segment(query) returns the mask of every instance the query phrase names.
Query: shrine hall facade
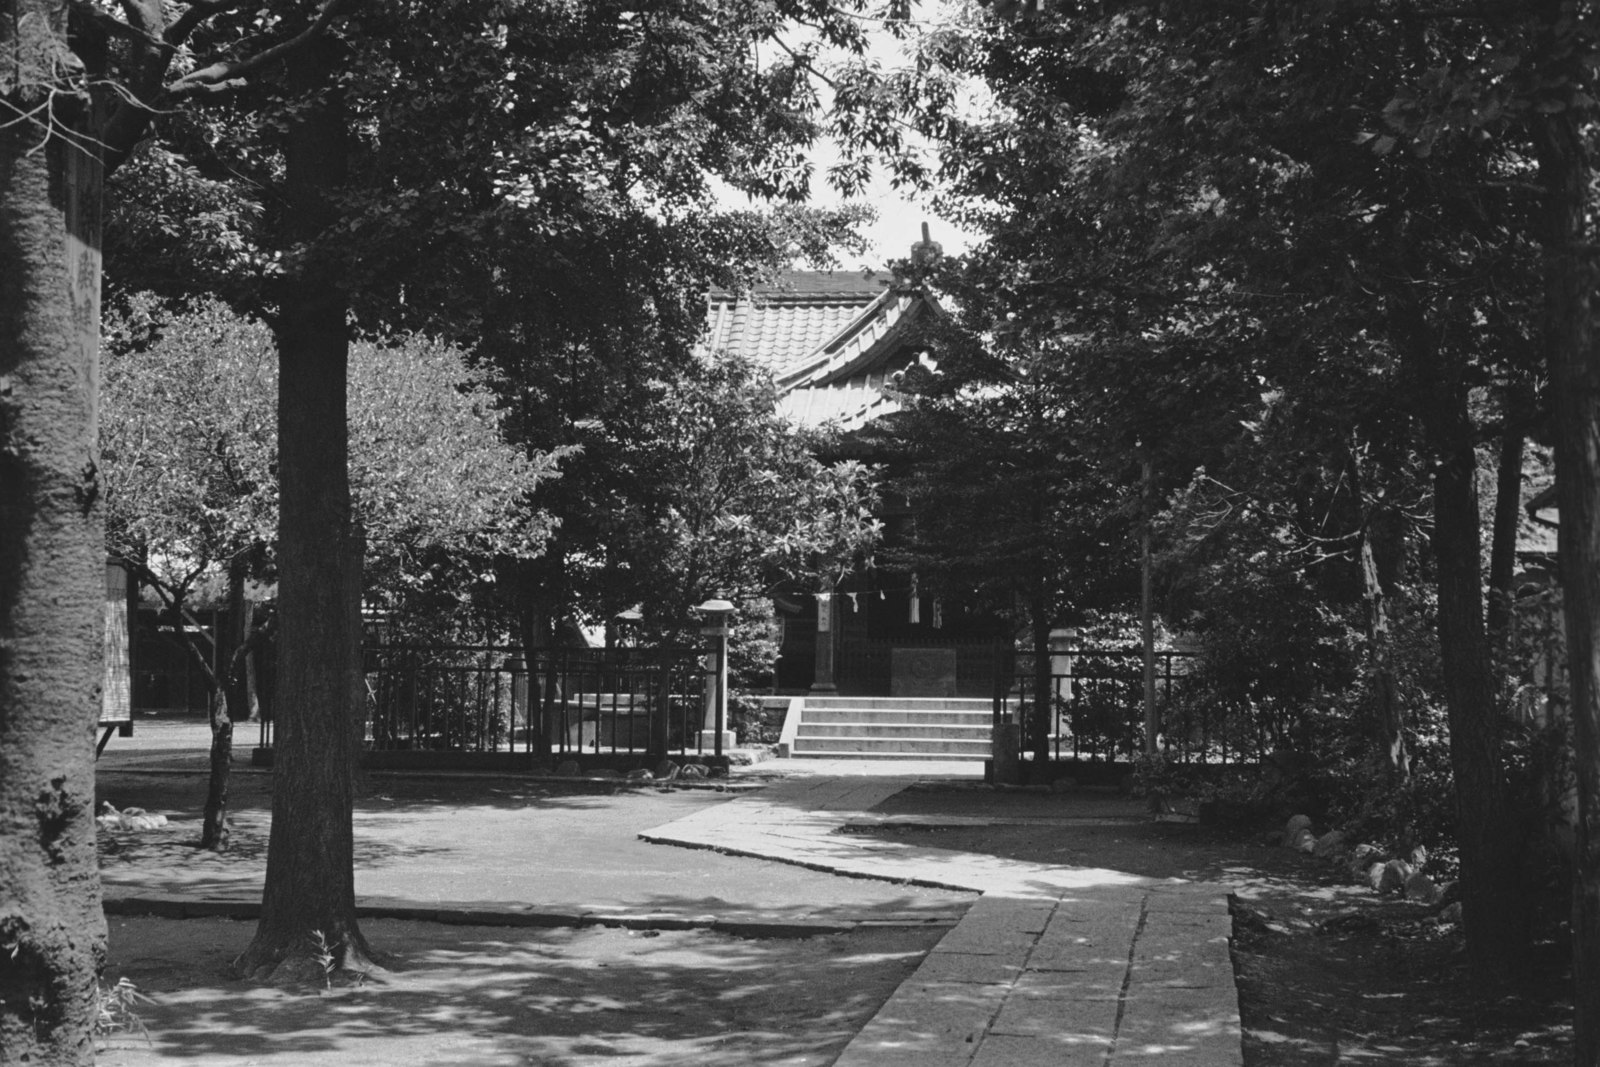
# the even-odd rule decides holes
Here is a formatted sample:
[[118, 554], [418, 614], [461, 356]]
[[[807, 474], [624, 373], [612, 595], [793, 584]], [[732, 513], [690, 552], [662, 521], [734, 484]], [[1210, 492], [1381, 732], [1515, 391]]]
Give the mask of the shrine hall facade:
[[[864, 430], [901, 410], [894, 390], [897, 374], [927, 358], [922, 328], [942, 311], [927, 293], [894, 285], [886, 273], [795, 271], [746, 292], [713, 292], [710, 296], [707, 347], [752, 360], [770, 371], [780, 393], [780, 413], [797, 426], [834, 429], [839, 455], [881, 462]], [[778, 692], [876, 696], [990, 696], [996, 628], [992, 620], [970, 617], [959, 605], [947, 605], [918, 594], [913, 575], [875, 568], [850, 575], [833, 589], [784, 588], [775, 598], [783, 634], [775, 681]], [[880, 513], [887, 545], [903, 537], [910, 513], [904, 502], [889, 494]]]

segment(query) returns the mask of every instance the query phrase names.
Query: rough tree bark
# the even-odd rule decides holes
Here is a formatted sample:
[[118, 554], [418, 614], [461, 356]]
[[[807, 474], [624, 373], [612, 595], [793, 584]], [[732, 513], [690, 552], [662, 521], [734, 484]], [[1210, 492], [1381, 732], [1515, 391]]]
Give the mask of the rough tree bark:
[[547, 664], [546, 656], [554, 650], [554, 619], [543, 598], [529, 581], [518, 617], [522, 643], [529, 676], [529, 706], [526, 712], [530, 746], [538, 755], [538, 762], [543, 765], [549, 764], [556, 729], [556, 703], [559, 687], [555, 671], [540, 669]]
[[[95, 850], [93, 734], [101, 704], [105, 556], [97, 471], [97, 423], [101, 166], [90, 141], [78, 136], [87, 119], [82, 102], [66, 82], [66, 5], [58, 0], [0, 0], [0, 234], [0, 1050], [7, 1061], [51, 1065], [92, 1063], [92, 992], [104, 959], [105, 931]], [[19, 121], [28, 112], [42, 121]]]
[[1578, 789], [1573, 868], [1572, 927], [1574, 998], [1574, 1063], [1600, 1064], [1600, 355], [1595, 349], [1591, 236], [1586, 225], [1592, 170], [1577, 121], [1570, 110], [1541, 117], [1537, 131], [1540, 173], [1546, 196], [1545, 269], [1548, 362], [1555, 434], [1557, 500], [1559, 511], [1558, 551], [1566, 640], [1573, 760]]
[[1478, 981], [1493, 986], [1514, 977], [1526, 963], [1530, 931], [1522, 861], [1526, 839], [1517, 823], [1501, 758], [1503, 722], [1485, 628], [1480, 529], [1473, 426], [1463, 365], [1439, 347], [1420, 300], [1396, 305], [1397, 333], [1405, 345], [1410, 374], [1417, 388], [1418, 414], [1434, 459], [1432, 548], [1435, 561], [1438, 603], [1436, 629], [1439, 642], [1455, 792], [1464, 928], [1469, 963]]
[[1505, 656], [1509, 639], [1517, 540], [1521, 517], [1522, 471], [1525, 437], [1521, 432], [1507, 429], [1502, 438], [1498, 463], [1490, 552], [1487, 617], [1487, 629], [1491, 651], [1498, 660]]
[[[1480, 979], [1499, 982], [1517, 976], [1526, 960], [1530, 934], [1528, 906], [1521, 878], [1524, 836], [1518, 832], [1500, 760], [1502, 733], [1484, 621], [1474, 450], [1469, 443], [1442, 455], [1435, 468], [1433, 545], [1438, 577], [1438, 634], [1450, 731], [1450, 754], [1455, 783], [1464, 927], [1470, 964]], [[1464, 391], [1456, 402], [1464, 424], [1466, 411]]]
[[248, 713], [248, 694], [244, 676], [249, 628], [248, 616], [249, 606], [245, 597], [246, 561], [242, 556], [230, 561], [228, 572], [228, 633], [226, 641], [220, 629], [212, 638], [217, 643], [220, 677], [212, 678], [210, 769], [207, 795], [203, 812], [200, 847], [219, 852], [227, 850], [229, 843], [227, 808], [231, 771], [234, 724]]
[[1367, 605], [1368, 667], [1371, 693], [1370, 721], [1374, 739], [1383, 753], [1385, 769], [1394, 781], [1404, 781], [1409, 777], [1410, 761], [1396, 670], [1393, 661], [1392, 638], [1393, 607], [1397, 586], [1394, 561], [1403, 557], [1403, 553], [1383, 545], [1385, 539], [1402, 537], [1397, 516], [1392, 509], [1374, 507], [1362, 527], [1360, 552], [1365, 598]]
[[1407, 781], [1411, 762], [1394, 652], [1394, 624], [1403, 605], [1401, 585], [1405, 560], [1406, 521], [1402, 513], [1375, 493], [1368, 480], [1363, 460], [1355, 449], [1346, 449], [1345, 468], [1355, 496], [1361, 507], [1359, 558], [1365, 604], [1367, 647], [1365, 668], [1369, 687], [1368, 728], [1374, 744], [1382, 755], [1384, 772], [1392, 784]]
[[355, 916], [353, 865], [353, 797], [358, 745], [362, 539], [351, 520], [345, 382], [348, 358], [347, 299], [331, 267], [315, 250], [336, 213], [328, 197], [344, 183], [347, 168], [346, 119], [333, 74], [340, 68], [337, 42], [325, 39], [295, 52], [287, 61], [289, 86], [306, 101], [287, 132], [285, 185], [291, 232], [299, 245], [274, 326], [279, 348], [279, 617], [272, 820], [261, 918], [254, 938], [234, 966], [243, 975], [293, 980], [321, 977], [315, 946], [324, 942], [340, 967], [355, 970], [369, 965], [369, 952]]

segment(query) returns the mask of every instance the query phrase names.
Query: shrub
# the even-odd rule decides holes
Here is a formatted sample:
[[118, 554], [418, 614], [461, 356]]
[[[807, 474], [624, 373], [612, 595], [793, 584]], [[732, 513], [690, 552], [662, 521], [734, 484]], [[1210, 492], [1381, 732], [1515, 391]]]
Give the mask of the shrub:
[[743, 745], [771, 745], [777, 742], [781, 733], [785, 711], [782, 707], [766, 707], [761, 697], [754, 694], [735, 691], [729, 697], [729, 717], [738, 742]]

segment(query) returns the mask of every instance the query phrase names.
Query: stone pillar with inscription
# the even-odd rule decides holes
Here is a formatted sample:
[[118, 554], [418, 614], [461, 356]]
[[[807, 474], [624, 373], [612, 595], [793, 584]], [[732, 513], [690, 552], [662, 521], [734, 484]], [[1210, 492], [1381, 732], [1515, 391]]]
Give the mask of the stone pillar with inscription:
[[824, 694], [837, 692], [836, 675], [836, 631], [834, 615], [834, 596], [831, 583], [816, 595], [817, 607], [817, 630], [815, 652], [815, 677], [810, 693]]

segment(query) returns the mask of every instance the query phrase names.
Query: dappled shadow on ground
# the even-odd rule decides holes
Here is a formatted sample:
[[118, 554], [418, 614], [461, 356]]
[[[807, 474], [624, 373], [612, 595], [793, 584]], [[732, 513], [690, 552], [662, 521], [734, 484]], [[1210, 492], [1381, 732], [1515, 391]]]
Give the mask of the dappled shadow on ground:
[[1273, 917], [1270, 926], [1239, 924], [1232, 949], [1240, 999], [1246, 1067], [1302, 1067], [1355, 1060], [1398, 1067], [1487, 1067], [1504, 1064], [1570, 1063], [1571, 1022], [1570, 979], [1564, 952], [1549, 942], [1536, 946], [1527, 974], [1503, 990], [1487, 990], [1470, 981], [1457, 929], [1434, 923], [1416, 906], [1346, 893], [1309, 895], [1277, 890], [1258, 894], [1250, 906], [1255, 913]]
[[[356, 807], [401, 811], [467, 804], [517, 810], [532, 805], [581, 810], [611, 796], [645, 796], [689, 792], [704, 794], [707, 799], [728, 799], [736, 794], [711, 783], [690, 787], [666, 783], [642, 784], [622, 779], [529, 780], [513, 776], [463, 773], [435, 775], [413, 772], [371, 772], [357, 775]], [[157, 771], [135, 765], [101, 765], [97, 767], [97, 791], [99, 800], [108, 800], [120, 808], [139, 806], [151, 811], [198, 811], [205, 801], [209, 770], [203, 762], [194, 765], [191, 773], [174, 773], [170, 767]], [[271, 807], [272, 773], [236, 764], [230, 777], [229, 808], [234, 811]]]
[[390, 971], [358, 986], [289, 991], [251, 986], [221, 978], [230, 955], [243, 947], [250, 927], [235, 922], [132, 920], [114, 921], [108, 975], [127, 976], [156, 1000], [142, 1010], [151, 1043], [124, 1038], [99, 1058], [102, 1064], [277, 1062], [283, 1064], [587, 1064], [626, 1058], [651, 1065], [828, 1064], [938, 939], [938, 931], [882, 930], [801, 940], [743, 940], [702, 931], [639, 932], [610, 929], [519, 931], [395, 922], [364, 923], [367, 938], [381, 950], [391, 950]]
[[[1218, 883], [1235, 893], [1250, 920], [1234, 924], [1233, 958], [1240, 1003], [1246, 1067], [1296, 1067], [1358, 1061], [1397, 1067], [1564, 1063], [1570, 1059], [1570, 974], [1564, 952], [1552, 941], [1538, 946], [1526, 974], [1505, 990], [1490, 993], [1474, 986], [1466, 973], [1459, 928], [1437, 922], [1435, 909], [1379, 896], [1350, 883], [1338, 866], [1259, 841], [1260, 828], [1223, 829], [1134, 818], [1119, 825], [1091, 825], [1081, 821], [1092, 813], [1113, 811], [1120, 798], [1087, 794], [1016, 794], [930, 784], [898, 793], [874, 810], [889, 820], [852, 826], [852, 831], [886, 842], [954, 849], [1043, 864], [1087, 864], [1154, 878], [1183, 878]], [[971, 825], [968, 818], [993, 820], [988, 825]], [[914, 815], [915, 823], [893, 822]]]
[[1250, 833], [1191, 824], [1157, 823], [1148, 814], [1145, 801], [1113, 792], [1084, 790], [1055, 793], [998, 790], [955, 783], [924, 783], [891, 796], [872, 810], [872, 819], [853, 821], [847, 831], [880, 841], [969, 852], [1039, 865], [1096, 868], [1144, 878], [1235, 882], [1245, 878], [1267, 877], [1298, 867], [1291, 853], [1261, 845]]
[[[904, 913], [950, 914], [971, 899], [969, 894], [843, 880], [781, 864], [650, 845], [638, 840], [638, 831], [726, 803], [726, 794], [695, 792], [570, 793], [536, 784], [452, 779], [437, 782], [396, 780], [358, 800], [355, 817], [357, 895], [427, 905], [533, 905], [546, 912], [580, 914], [604, 908], [659, 911], [679, 901], [697, 916], [737, 917], [760, 912], [775, 918], [875, 918]], [[271, 815], [265, 803], [233, 807], [231, 850], [222, 855], [198, 851], [199, 813], [171, 811], [176, 823], [156, 833], [101, 835], [102, 877], [118, 893], [248, 898], [260, 894]], [[121, 803], [156, 808], [143, 790], [149, 777], [111, 776]]]
[[[222, 853], [197, 848], [201, 826], [199, 818], [175, 819], [165, 827], [149, 831], [100, 831], [97, 837], [102, 881], [108, 887], [135, 889], [141, 893], [235, 897], [257, 895], [264, 875], [270, 826], [270, 814], [260, 810], [235, 811], [229, 818], [229, 848]], [[400, 840], [386, 840], [368, 835], [357, 839], [354, 858], [358, 867], [411, 863], [451, 851], [447, 846]]]
[[852, 824], [848, 832], [884, 841], [976, 853], [1029, 863], [1108, 869], [1144, 878], [1229, 879], [1242, 872], [1270, 874], [1284, 857], [1239, 835], [1215, 832], [1199, 826], [1155, 823], [1147, 819], [1104, 825], [1045, 822], [958, 825], [879, 823]]
[[102, 827], [97, 838], [102, 883], [111, 888], [137, 884], [141, 892], [236, 896], [257, 888], [265, 863], [269, 819], [264, 811], [237, 812], [230, 820], [230, 847], [225, 853], [198, 849], [202, 820], [172, 815], [168, 826], [148, 831], [109, 831]]

